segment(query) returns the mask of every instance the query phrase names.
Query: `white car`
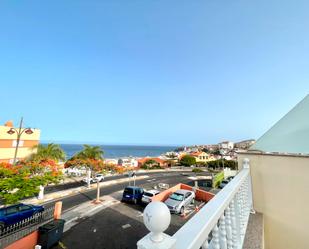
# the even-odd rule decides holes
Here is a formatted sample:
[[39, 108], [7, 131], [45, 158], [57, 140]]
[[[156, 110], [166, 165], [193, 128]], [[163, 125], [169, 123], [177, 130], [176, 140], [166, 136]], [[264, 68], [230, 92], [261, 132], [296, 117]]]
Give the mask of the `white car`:
[[[98, 181], [98, 182], [102, 182], [104, 179], [104, 175], [102, 174], [96, 174], [94, 178], [90, 177], [89, 181], [91, 182], [89, 183], [94, 183]], [[88, 178], [87, 177], [82, 180], [82, 181], [86, 183], [88, 182]]]
[[168, 199], [164, 202], [167, 206], [169, 209], [171, 213], [175, 213], [182, 214], [184, 213], [186, 207], [190, 205], [192, 203], [194, 203], [195, 193], [192, 191], [181, 189], [178, 190], [170, 195]]
[[220, 189], [222, 189], [230, 182], [227, 180], [223, 180], [219, 186]]
[[152, 201], [152, 197], [160, 193], [160, 191], [156, 190], [148, 190], [150, 191], [145, 191], [143, 194], [141, 201], [146, 204], [150, 203]]

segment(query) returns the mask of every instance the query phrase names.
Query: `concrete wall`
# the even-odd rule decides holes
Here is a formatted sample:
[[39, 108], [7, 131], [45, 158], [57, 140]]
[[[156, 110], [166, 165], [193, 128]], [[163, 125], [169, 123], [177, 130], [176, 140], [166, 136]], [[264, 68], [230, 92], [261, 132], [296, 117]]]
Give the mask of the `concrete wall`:
[[7, 249], [32, 249], [37, 245], [38, 239], [38, 231], [34, 231], [34, 232], [28, 235], [17, 241], [6, 247], [4, 248]]
[[239, 156], [238, 162], [241, 169], [243, 158], [250, 158], [250, 167], [252, 179], [254, 208], [257, 211], [264, 214], [265, 249], [282, 249], [286, 248], [293, 249], [309, 249], [309, 182], [309, 157], [297, 156], [276, 155], [247, 153], [242, 153]]
[[[183, 189], [193, 191], [193, 187], [190, 186], [185, 184], [180, 183], [168, 189], [163, 191], [159, 194], [153, 197], [152, 196], [152, 201], [159, 201], [164, 202], [171, 194], [180, 189]], [[214, 194], [200, 189], [196, 189], [195, 193], [196, 197], [195, 196], [196, 200], [207, 202], [213, 198], [214, 196]]]

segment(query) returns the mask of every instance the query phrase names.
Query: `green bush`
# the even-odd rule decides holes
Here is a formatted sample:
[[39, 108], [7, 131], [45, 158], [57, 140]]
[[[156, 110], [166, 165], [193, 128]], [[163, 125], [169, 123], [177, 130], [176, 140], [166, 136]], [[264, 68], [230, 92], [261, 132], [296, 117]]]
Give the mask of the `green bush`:
[[190, 155], [186, 155], [182, 157], [180, 161], [180, 164], [184, 166], [189, 167], [192, 165], [195, 165], [196, 164], [196, 160], [195, 157], [189, 156]]
[[199, 168], [196, 168], [192, 169], [192, 172], [196, 173], [200, 173], [204, 171], [203, 170]]
[[206, 167], [207, 166], [207, 162], [198, 162], [195, 164], [199, 167]]
[[220, 159], [216, 160], [207, 162], [207, 167], [210, 168], [214, 169], [221, 168], [230, 168], [232, 170], [236, 170], [238, 167], [237, 161], [231, 160]]

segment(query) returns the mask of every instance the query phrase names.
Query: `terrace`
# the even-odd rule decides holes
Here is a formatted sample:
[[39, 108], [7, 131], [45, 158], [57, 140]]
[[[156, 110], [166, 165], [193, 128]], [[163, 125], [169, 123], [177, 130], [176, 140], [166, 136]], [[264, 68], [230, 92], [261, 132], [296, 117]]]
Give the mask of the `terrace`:
[[[251, 177], [250, 176], [249, 161], [247, 158], [244, 162], [244, 167], [234, 179], [221, 191], [211, 200], [182, 227], [172, 236], [161, 233], [164, 231], [158, 231], [156, 220], [162, 221], [170, 213], [160, 213], [155, 210], [145, 211], [144, 216], [153, 217], [154, 223], [146, 224], [150, 229], [151, 233], [140, 240], [137, 244], [139, 249], [159, 248], [171, 249], [175, 249], [224, 248], [242, 248], [244, 243], [250, 214], [254, 212], [252, 204]], [[161, 237], [161, 241], [153, 242], [153, 236]]]
[[[177, 231], [172, 237], [163, 233], [168, 226], [162, 226], [163, 220], [168, 219], [168, 214], [164, 208], [144, 209], [144, 222], [150, 233], [137, 242], [138, 249], [207, 249], [233, 248], [258, 249], [262, 248], [273, 249], [287, 248], [292, 249], [309, 249], [308, 231], [309, 217], [307, 211], [309, 207], [309, 183], [308, 179], [309, 171], [309, 121], [308, 117], [309, 111], [309, 94], [303, 100], [281, 119], [252, 146], [249, 151], [238, 154], [239, 171], [235, 178], [229, 183], [194, 216]], [[161, 223], [155, 223], [157, 219]]]

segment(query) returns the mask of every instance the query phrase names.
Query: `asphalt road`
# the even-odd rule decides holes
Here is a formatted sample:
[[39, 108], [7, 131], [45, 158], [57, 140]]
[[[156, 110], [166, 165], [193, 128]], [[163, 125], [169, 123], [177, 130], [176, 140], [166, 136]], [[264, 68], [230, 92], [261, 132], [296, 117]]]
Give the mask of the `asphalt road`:
[[[64, 234], [59, 245], [54, 246], [53, 249], [94, 249], [98, 248], [107, 249], [136, 249], [136, 242], [148, 233], [142, 219], [143, 206], [123, 203], [120, 203], [107, 208], [94, 215], [79, 221], [79, 223]], [[172, 186], [179, 183], [183, 183], [193, 185], [193, 181], [188, 178], [189, 174], [183, 175], [179, 172], [166, 172], [162, 173], [151, 174], [151, 177], [136, 182], [136, 184], [146, 189], [150, 189], [159, 183], [166, 183]], [[63, 205], [65, 211], [76, 205], [82, 202], [91, 200], [96, 197], [96, 190], [92, 190], [85, 193], [63, 199]], [[101, 188], [101, 195], [113, 195], [111, 196], [121, 195], [120, 191], [127, 186], [127, 182], [107, 187]], [[172, 215], [171, 224], [165, 233], [172, 235], [187, 221], [178, 215]], [[195, 175], [191, 173], [190, 175]]]
[[[77, 181], [63, 184], [51, 185], [46, 187], [44, 191], [45, 193], [45, 194], [59, 191], [75, 188], [86, 185], [85, 183], [79, 180]], [[105, 181], [114, 180], [125, 178], [129, 177], [125, 175], [115, 175], [113, 176], [107, 176], [105, 177]], [[136, 173], [137, 176], [148, 175], [153, 175], [158, 173], [156, 172], [146, 172], [148, 173], [143, 172], [139, 173], [140, 172]]]
[[[161, 172], [159, 173], [155, 173], [145, 174], [150, 176], [149, 178], [141, 180], [136, 181], [137, 186], [141, 185], [145, 188], [151, 188], [156, 185], [160, 183], [166, 183], [171, 186], [176, 184], [181, 183], [189, 184], [193, 186], [194, 183], [188, 179], [188, 175], [195, 176], [192, 172], [185, 175], [181, 174], [185, 172]], [[50, 202], [44, 205], [45, 207], [49, 207], [53, 206], [56, 201], [61, 200], [64, 212], [67, 210], [72, 208], [82, 203], [90, 200], [94, 200], [96, 197], [96, 188], [88, 191], [84, 192], [71, 196], [56, 200]], [[114, 185], [102, 187], [100, 191], [101, 196], [110, 194], [124, 189], [129, 183], [120, 183]]]

